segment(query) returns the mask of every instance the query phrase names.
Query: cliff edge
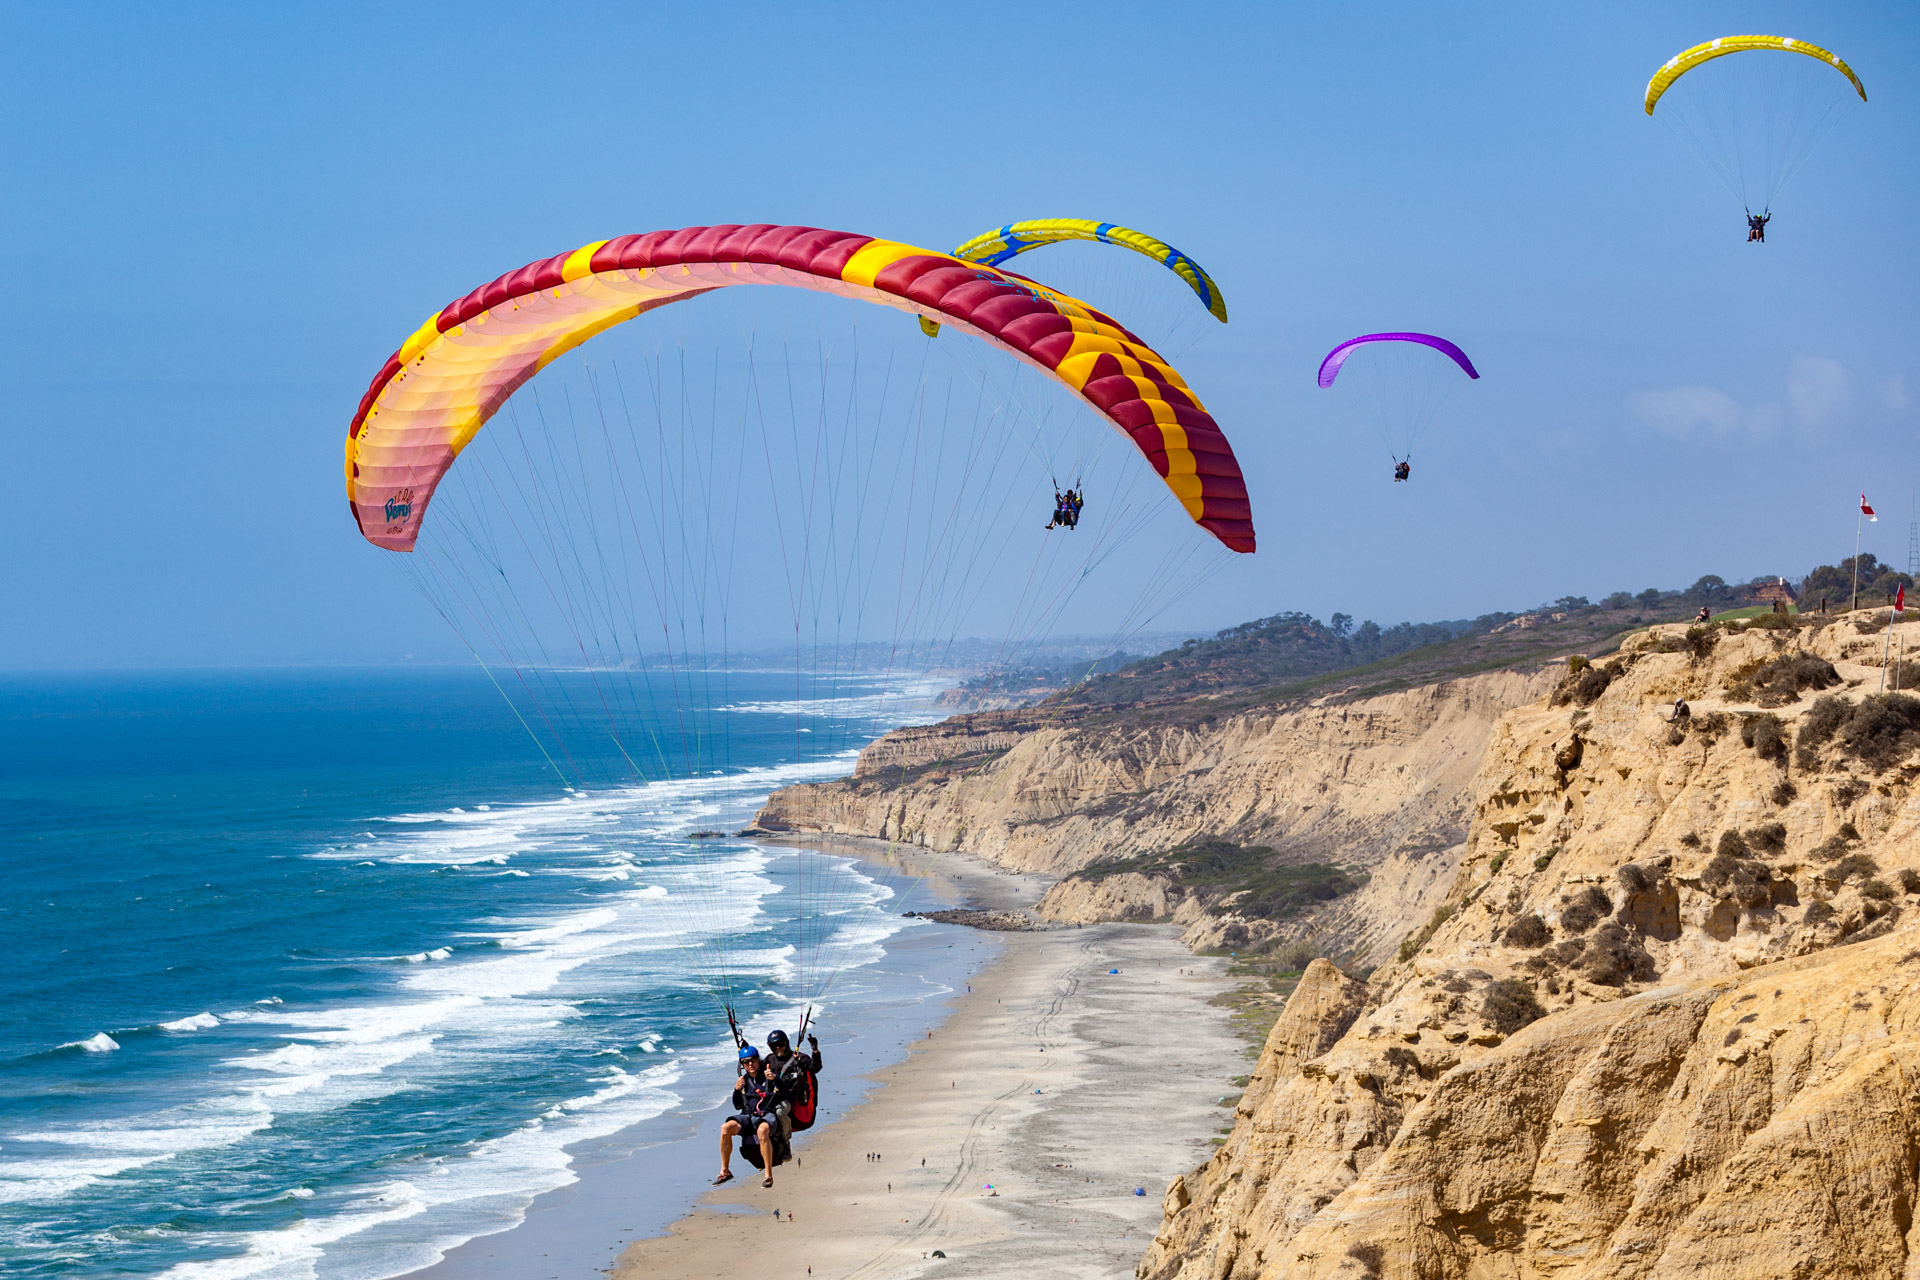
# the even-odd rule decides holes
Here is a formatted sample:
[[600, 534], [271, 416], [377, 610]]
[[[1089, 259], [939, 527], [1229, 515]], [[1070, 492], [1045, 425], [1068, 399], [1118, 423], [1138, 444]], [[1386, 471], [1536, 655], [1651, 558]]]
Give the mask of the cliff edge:
[[1168, 1189], [1163, 1227], [1137, 1270], [1145, 1280], [1329, 1277], [1911, 1276], [1920, 1273], [1914, 1205], [1920, 1194], [1920, 950], [1904, 916], [1920, 903], [1920, 698], [1879, 694], [1886, 641], [1878, 619], [1855, 613], [1821, 626], [1775, 617], [1747, 627], [1657, 627], [1630, 640], [1613, 661], [1569, 671], [1551, 696], [1507, 712], [1496, 727], [1473, 782], [1470, 828], [1446, 899], [1364, 986], [1321, 961], [1308, 971], [1268, 1039], [1231, 1133], [1213, 1160]]
[[[1246, 946], [1278, 938], [1311, 937], [1325, 949], [1380, 961], [1452, 886], [1465, 850], [1474, 778], [1502, 715], [1548, 694], [1556, 676], [1499, 671], [1351, 701], [1328, 700], [1214, 715], [1204, 700], [1125, 709], [1053, 707], [976, 714], [888, 733], [863, 751], [851, 778], [776, 791], [755, 821], [762, 829], [868, 837], [973, 853], [1005, 867], [1063, 877], [1039, 905], [1043, 917], [1070, 924], [1109, 920], [1171, 920], [1188, 927], [1188, 942], [1197, 947]], [[1334, 886], [1333, 896], [1271, 919], [1240, 888], [1275, 868], [1322, 868], [1313, 884]], [[1156, 856], [1199, 844], [1246, 854], [1238, 879], [1209, 894]]]

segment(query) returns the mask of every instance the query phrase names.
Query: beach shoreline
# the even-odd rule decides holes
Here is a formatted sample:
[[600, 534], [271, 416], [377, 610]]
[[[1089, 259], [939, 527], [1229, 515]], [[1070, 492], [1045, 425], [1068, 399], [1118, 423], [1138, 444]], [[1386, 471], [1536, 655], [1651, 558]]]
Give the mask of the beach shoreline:
[[[782, 1167], [771, 1190], [736, 1156], [736, 1182], [708, 1192], [665, 1233], [632, 1241], [610, 1272], [618, 1280], [727, 1275], [763, 1270], [770, 1256], [793, 1259], [818, 1277], [915, 1276], [930, 1268], [961, 1276], [1128, 1276], [1160, 1223], [1162, 1199], [1170, 1180], [1208, 1159], [1250, 1060], [1213, 997], [1229, 987], [1224, 960], [1190, 955], [1172, 926], [1112, 924], [1000, 934], [1000, 954], [945, 1004], [945, 1018], [895, 1062], [871, 1072], [866, 1099], [796, 1142], [797, 1165]], [[830, 1060], [822, 1081], [825, 1097], [846, 1086]], [[988, 890], [991, 907], [1021, 905]], [[989, 882], [1002, 877], [974, 862]]]
[[[795, 1141], [797, 1162], [779, 1168], [771, 1191], [736, 1153], [734, 1183], [712, 1189], [723, 1100], [734, 1072], [724, 1061], [695, 1067], [674, 1087], [686, 1104], [631, 1130], [570, 1151], [576, 1180], [532, 1201], [515, 1227], [464, 1241], [404, 1280], [520, 1280], [705, 1276], [764, 1269], [769, 1248], [821, 1276], [915, 1275], [930, 1265], [965, 1276], [1128, 1276], [1158, 1226], [1167, 1182], [1208, 1158], [1249, 1059], [1213, 996], [1231, 987], [1223, 960], [1189, 954], [1173, 926], [1109, 925], [1002, 933], [938, 924], [889, 941], [887, 966], [946, 976], [952, 992], [905, 1008], [874, 1009], [855, 1037], [823, 1040], [822, 1124]], [[890, 865], [916, 882], [896, 907], [1019, 910], [1037, 901], [1050, 879], [1005, 871], [975, 857], [852, 839], [765, 839]]]
[[[706, 1191], [717, 1164], [717, 1131], [735, 1068], [722, 1054], [701, 1062], [688, 1054], [683, 1076], [671, 1088], [684, 1102], [631, 1128], [566, 1149], [573, 1180], [534, 1197], [511, 1226], [446, 1243], [438, 1261], [406, 1273], [403, 1280], [518, 1280], [528, 1277], [576, 1277], [602, 1274], [626, 1242], [664, 1231]], [[889, 985], [894, 994], [862, 1001], [844, 982], [828, 1025], [822, 1026], [831, 1087], [823, 1093], [821, 1133], [870, 1089], [872, 1070], [895, 1061], [947, 1015], [945, 1001], [999, 953], [1000, 936], [944, 924], [911, 928], [887, 940], [883, 959], [860, 969], [870, 981]], [[1003, 872], [977, 859], [873, 841], [760, 837], [755, 844], [812, 850], [855, 859], [898, 893], [891, 910], [918, 912], [984, 903], [1005, 907], [1037, 899], [1049, 880]], [[897, 994], [914, 984], [929, 988], [929, 994], [907, 1000]]]

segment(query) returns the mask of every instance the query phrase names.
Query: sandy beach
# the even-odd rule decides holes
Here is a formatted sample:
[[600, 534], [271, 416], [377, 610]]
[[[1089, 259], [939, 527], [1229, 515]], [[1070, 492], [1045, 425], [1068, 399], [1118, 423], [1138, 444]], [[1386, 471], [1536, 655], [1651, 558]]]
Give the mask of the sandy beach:
[[[1207, 1002], [1227, 986], [1221, 961], [1191, 956], [1170, 926], [1105, 925], [1003, 935], [1004, 951], [950, 1002], [949, 1016], [899, 1062], [872, 1073], [867, 1099], [796, 1142], [797, 1164], [782, 1167], [769, 1191], [736, 1155], [736, 1182], [709, 1192], [666, 1235], [632, 1242], [610, 1272], [624, 1280], [768, 1273], [826, 1278], [923, 1275], [1127, 1277], [1158, 1224], [1168, 1180], [1209, 1156], [1214, 1136], [1232, 1117], [1219, 1100], [1239, 1095], [1232, 1078], [1248, 1069], [1243, 1045], [1228, 1032], [1226, 1011]], [[968, 860], [937, 858], [936, 872], [960, 879], [977, 906], [1002, 906], [1030, 900], [1035, 885]], [[824, 1103], [848, 1083], [835, 1075], [831, 1044], [825, 1044]], [[703, 1155], [717, 1170], [717, 1117]]]

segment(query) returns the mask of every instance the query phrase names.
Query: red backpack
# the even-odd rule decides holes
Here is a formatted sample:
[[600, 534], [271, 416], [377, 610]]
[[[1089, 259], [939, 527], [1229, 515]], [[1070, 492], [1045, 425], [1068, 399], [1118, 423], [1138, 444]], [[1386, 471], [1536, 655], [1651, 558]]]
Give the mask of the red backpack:
[[802, 1082], [798, 1096], [792, 1100], [790, 1114], [793, 1129], [798, 1132], [810, 1128], [816, 1118], [818, 1095], [817, 1078], [812, 1071], [803, 1071], [801, 1075]]

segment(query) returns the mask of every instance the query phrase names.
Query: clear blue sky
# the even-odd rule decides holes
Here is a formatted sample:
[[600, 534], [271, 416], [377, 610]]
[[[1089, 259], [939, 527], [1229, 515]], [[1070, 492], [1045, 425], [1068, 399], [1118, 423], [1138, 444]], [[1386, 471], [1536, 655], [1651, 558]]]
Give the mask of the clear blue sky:
[[[1467, 616], [1559, 596], [1804, 570], [1852, 551], [1853, 495], [1863, 481], [1884, 515], [1868, 547], [1904, 565], [1920, 372], [1920, 9], [1898, 4], [1304, 5], [949, 8], [934, 6], [55, 6], [8, 3], [0, 59], [0, 254], [12, 301], [0, 363], [6, 555], [0, 562], [0, 667], [377, 660], [451, 650], [439, 621], [354, 533], [341, 492], [341, 439], [360, 392], [397, 342], [448, 299], [530, 259], [627, 231], [736, 220], [817, 224], [938, 246], [1019, 216], [1101, 216], [1155, 231], [1209, 266], [1233, 302], [1233, 325], [1188, 372], [1236, 443], [1254, 498], [1262, 548], [1190, 604], [1194, 631], [1291, 608], [1393, 620]], [[1748, 247], [1724, 189], [1638, 106], [1650, 71], [1687, 44], [1742, 30], [1802, 36], [1843, 52], [1871, 94], [1786, 193], [1764, 248]], [[1417, 484], [1388, 485], [1377, 445], [1337, 430], [1311, 379], [1320, 354], [1351, 333], [1401, 325], [1455, 336], [1485, 373], [1466, 420], [1424, 445]]]

